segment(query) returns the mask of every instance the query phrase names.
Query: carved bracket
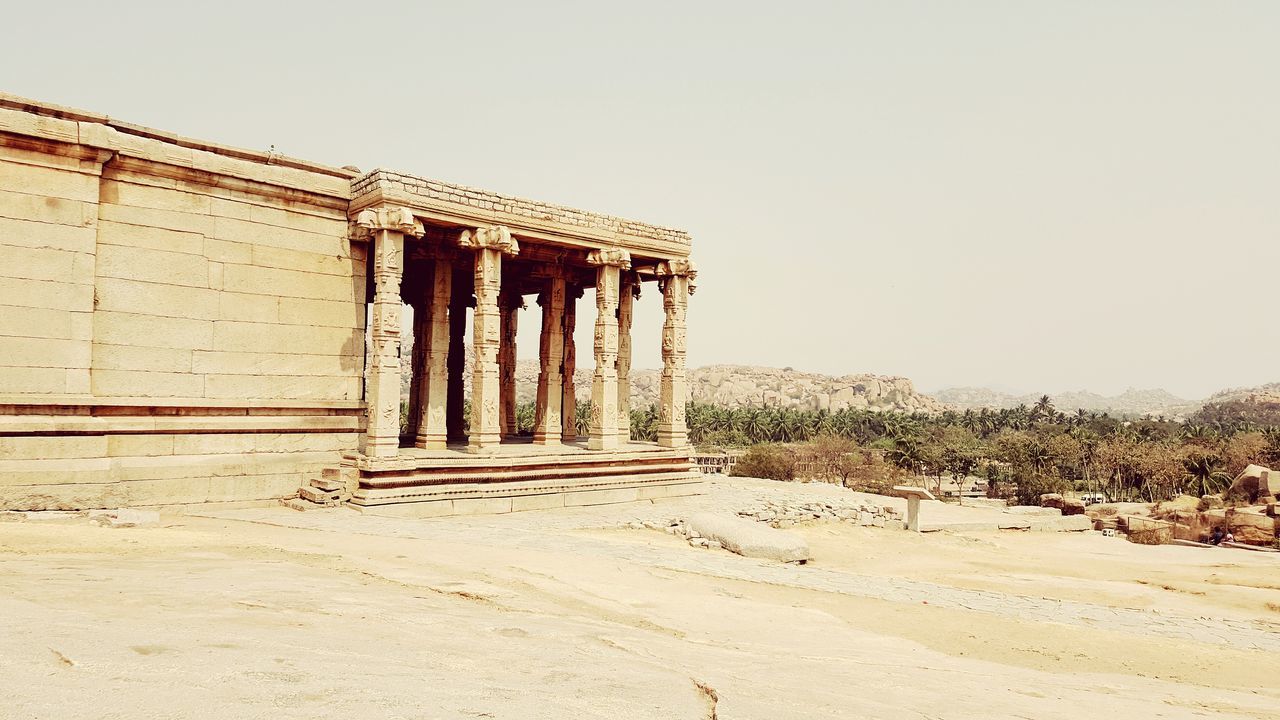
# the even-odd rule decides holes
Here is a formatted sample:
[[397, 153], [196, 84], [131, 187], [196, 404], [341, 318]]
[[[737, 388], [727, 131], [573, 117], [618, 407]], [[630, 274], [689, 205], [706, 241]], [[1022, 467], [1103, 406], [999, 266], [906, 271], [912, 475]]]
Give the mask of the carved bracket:
[[593, 250], [587, 255], [587, 264], [594, 266], [615, 266], [625, 270], [630, 269], [631, 265], [631, 259], [630, 254], [626, 249], [615, 247]]
[[358, 239], [363, 239], [379, 231], [393, 231], [416, 237], [422, 237], [424, 233], [424, 228], [421, 222], [416, 219], [409, 208], [392, 206], [364, 209], [358, 214], [353, 225], [353, 235]]
[[661, 280], [667, 277], [676, 276], [683, 276], [687, 278], [689, 295], [693, 295], [696, 291], [698, 271], [694, 262], [688, 258], [680, 258], [659, 262], [655, 268], [655, 275]]
[[482, 249], [497, 250], [511, 256], [517, 255], [520, 249], [518, 243], [506, 226], [496, 225], [462, 231], [457, 243], [463, 249]]

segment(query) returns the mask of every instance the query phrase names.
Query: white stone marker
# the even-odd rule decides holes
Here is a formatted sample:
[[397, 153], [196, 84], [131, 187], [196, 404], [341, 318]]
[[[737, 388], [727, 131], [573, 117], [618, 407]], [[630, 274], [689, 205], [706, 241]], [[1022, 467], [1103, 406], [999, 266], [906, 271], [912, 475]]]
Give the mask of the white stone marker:
[[936, 499], [926, 488], [910, 486], [895, 486], [893, 489], [896, 495], [907, 498], [908, 503], [907, 520], [907, 529], [916, 532], [920, 532], [920, 523], [919, 512], [921, 499], [935, 500]]

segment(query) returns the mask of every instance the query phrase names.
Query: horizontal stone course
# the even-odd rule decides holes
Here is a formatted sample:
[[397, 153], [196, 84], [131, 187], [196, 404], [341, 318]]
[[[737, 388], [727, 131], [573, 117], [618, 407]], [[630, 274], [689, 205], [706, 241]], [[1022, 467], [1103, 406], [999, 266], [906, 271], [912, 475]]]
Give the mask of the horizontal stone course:
[[352, 181], [352, 199], [353, 203], [380, 186], [390, 187], [402, 192], [430, 199], [545, 221], [688, 246], [691, 240], [689, 234], [684, 231], [543, 202], [508, 196], [490, 191], [380, 169], [376, 169]]

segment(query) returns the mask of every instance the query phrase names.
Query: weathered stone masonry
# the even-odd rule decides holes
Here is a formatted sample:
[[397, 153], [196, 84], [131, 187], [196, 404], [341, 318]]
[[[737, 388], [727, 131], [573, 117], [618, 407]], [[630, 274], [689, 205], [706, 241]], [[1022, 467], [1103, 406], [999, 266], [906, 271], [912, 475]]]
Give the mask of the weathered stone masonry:
[[[431, 514], [651, 497], [677, 492], [690, 480], [683, 424], [684, 309], [696, 272], [688, 260], [690, 238], [680, 231], [382, 170], [364, 173], [193, 140], [84, 112], [0, 94], [0, 508], [39, 509], [250, 501], [288, 497], [311, 476], [343, 477], [355, 503], [371, 507], [415, 502]], [[645, 282], [659, 282], [666, 313], [660, 448], [628, 442], [625, 408], [632, 294]], [[522, 307], [543, 307], [536, 437], [513, 436], [513, 334]], [[573, 437], [573, 328], [585, 287], [596, 288], [592, 429], [587, 438]], [[462, 427], [462, 332], [472, 324], [476, 362], [469, 435]], [[416, 307], [420, 356], [402, 358], [400, 310], [406, 301]], [[400, 437], [400, 367], [415, 368], [409, 436]]]

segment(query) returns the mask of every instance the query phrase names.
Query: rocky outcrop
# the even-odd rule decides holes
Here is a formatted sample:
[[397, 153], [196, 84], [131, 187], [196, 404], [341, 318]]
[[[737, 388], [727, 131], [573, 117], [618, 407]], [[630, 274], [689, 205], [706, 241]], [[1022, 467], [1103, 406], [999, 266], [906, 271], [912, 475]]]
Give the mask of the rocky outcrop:
[[[777, 407], [837, 411], [849, 408], [910, 413], [916, 412], [932, 414], [946, 410], [947, 406], [934, 398], [918, 392], [908, 378], [873, 374], [853, 374], [837, 376], [768, 367], [717, 365], [691, 369], [687, 373], [691, 399], [696, 402], [735, 407]], [[645, 407], [658, 402], [660, 371], [649, 369], [633, 369], [630, 374], [633, 407]], [[538, 364], [530, 359], [516, 363], [517, 401], [521, 403], [534, 402], [538, 373]], [[592, 366], [588, 356], [574, 374], [577, 394], [582, 402], [590, 398]], [[469, 393], [472, 356], [468, 347], [465, 382]], [[402, 395], [407, 397], [409, 390], [409, 371], [406, 367], [402, 380]]]
[[[1070, 413], [1078, 409], [1094, 412], [1105, 412], [1118, 416], [1180, 416], [1195, 410], [1197, 406], [1162, 389], [1130, 389], [1118, 395], [1106, 396], [1084, 390], [1049, 394], [1057, 410]], [[1042, 394], [1008, 394], [986, 388], [964, 387], [942, 389], [934, 393], [939, 401], [959, 409], [1009, 409], [1024, 405], [1030, 407], [1040, 398]]]

